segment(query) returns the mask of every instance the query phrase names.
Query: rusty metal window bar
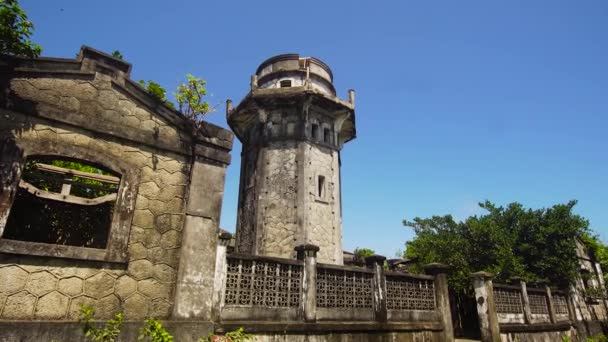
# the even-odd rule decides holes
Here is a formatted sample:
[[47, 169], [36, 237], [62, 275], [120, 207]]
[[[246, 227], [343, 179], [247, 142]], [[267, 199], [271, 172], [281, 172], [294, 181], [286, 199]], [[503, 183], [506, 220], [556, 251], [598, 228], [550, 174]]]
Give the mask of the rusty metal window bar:
[[566, 299], [566, 297], [559, 295], [553, 295], [552, 298], [555, 310], [555, 313], [559, 315], [567, 315], [569, 314]]
[[104, 249], [107, 244], [115, 204], [120, 183], [120, 177], [102, 168], [84, 161], [68, 159], [54, 156], [31, 156], [26, 160], [18, 186], [18, 190], [7, 221], [3, 238], [12, 240]]
[[317, 292], [317, 306], [324, 308], [372, 308], [372, 280], [373, 274], [369, 273], [321, 268], [317, 268], [317, 282], [316, 286]]
[[546, 299], [547, 299], [546, 295], [540, 294], [529, 294], [528, 296], [530, 304], [530, 312], [533, 314], [548, 315], [549, 313], [548, 307]]
[[225, 306], [251, 306], [274, 307], [297, 307], [300, 303], [300, 295], [302, 271], [302, 265], [283, 264], [276, 262], [257, 260], [246, 260], [234, 258], [228, 258], [225, 297]]
[[523, 314], [522, 302], [520, 292], [521, 291], [515, 290], [494, 288], [494, 296], [497, 313], [510, 314]]
[[434, 282], [430, 280], [419, 279], [415, 279], [404, 277], [386, 276], [387, 300], [387, 308], [391, 310], [413, 310], [432, 311], [436, 309], [435, 289]]

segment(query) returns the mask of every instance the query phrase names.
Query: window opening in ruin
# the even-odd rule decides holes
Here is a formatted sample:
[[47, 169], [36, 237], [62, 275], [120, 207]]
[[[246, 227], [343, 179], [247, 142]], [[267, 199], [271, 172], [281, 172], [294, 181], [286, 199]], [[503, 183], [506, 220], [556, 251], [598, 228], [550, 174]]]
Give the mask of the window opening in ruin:
[[280, 81], [280, 86], [281, 88], [290, 87], [292, 86], [292, 81], [290, 80], [284, 80]]
[[324, 128], [324, 142], [329, 143], [331, 143], [331, 138], [330, 129], [328, 128]]
[[312, 124], [311, 129], [311, 135], [312, 139], [317, 139], [318, 135], [319, 126], [316, 124]]
[[325, 177], [320, 175], [318, 177], [318, 189], [317, 195], [319, 198], [323, 198], [324, 197], [325, 189]]
[[117, 175], [107, 170], [83, 161], [47, 156], [29, 156], [25, 163], [15, 198], [8, 217], [2, 238], [15, 240], [94, 248], [106, 248], [120, 179]]

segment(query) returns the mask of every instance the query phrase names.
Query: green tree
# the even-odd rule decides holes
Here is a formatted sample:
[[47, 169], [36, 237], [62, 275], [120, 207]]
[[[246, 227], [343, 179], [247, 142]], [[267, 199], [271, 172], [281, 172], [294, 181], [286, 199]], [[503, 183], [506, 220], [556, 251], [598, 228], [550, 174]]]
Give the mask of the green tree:
[[178, 104], [178, 109], [184, 116], [198, 127], [203, 120], [205, 115], [206, 115], [213, 111], [208, 102], [204, 99], [207, 94], [206, 81], [201, 78], [197, 78], [190, 74], [186, 74], [187, 82], [181, 84], [178, 88], [176, 93], [174, 94]]
[[4, 54], [34, 58], [39, 56], [42, 51], [40, 46], [31, 42], [30, 38], [33, 33], [34, 27], [33, 23], [29, 21], [25, 11], [19, 5], [18, 0], [0, 0], [0, 54]]
[[588, 220], [571, 212], [577, 201], [571, 201], [566, 204], [558, 204], [546, 209], [527, 209], [518, 203], [512, 203], [504, 207], [499, 207], [487, 201], [479, 205], [488, 212], [479, 216], [472, 216], [461, 222], [456, 222], [450, 215], [427, 218], [416, 218], [411, 221], [404, 220], [404, 225], [413, 228], [416, 236], [413, 240], [406, 243], [406, 257], [417, 259], [417, 268], [427, 263], [438, 262], [450, 265], [452, 269], [449, 278], [451, 285], [458, 289], [468, 288], [470, 281], [469, 277], [472, 272], [485, 271], [495, 274], [498, 282], [503, 282], [514, 276], [520, 276], [529, 281], [545, 279], [555, 283], [562, 283], [573, 280], [578, 274], [578, 261], [575, 250], [575, 238], [588, 234]]
[[356, 247], [353, 253], [356, 260], [364, 261], [366, 257], [370, 256], [375, 254], [375, 251], [371, 249]]

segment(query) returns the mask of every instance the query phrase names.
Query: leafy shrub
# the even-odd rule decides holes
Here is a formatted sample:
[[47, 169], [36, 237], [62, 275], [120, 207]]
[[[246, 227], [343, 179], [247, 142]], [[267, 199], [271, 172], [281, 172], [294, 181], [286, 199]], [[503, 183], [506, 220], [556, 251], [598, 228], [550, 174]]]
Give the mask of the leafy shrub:
[[591, 287], [583, 290], [583, 292], [584, 296], [595, 299], [602, 299], [606, 298], [606, 295], [605, 290], [599, 287]]
[[228, 332], [223, 336], [219, 335], [211, 334], [205, 339], [201, 338], [197, 342], [243, 342], [247, 341], [254, 340], [255, 336], [251, 334], [244, 333], [242, 326], [236, 330]]
[[174, 104], [166, 99], [166, 89], [165, 89], [159, 84], [153, 81], [149, 80], [148, 79], [147, 84], [144, 80], [140, 80], [139, 83], [142, 87], [146, 89], [148, 93], [149, 93], [154, 97], [160, 101], [168, 105], [169, 107], [174, 108]]
[[150, 319], [145, 320], [145, 325], [142, 329], [138, 340], [142, 340], [148, 337], [151, 342], [174, 342], [174, 338], [162, 325], [159, 321], [153, 318], [148, 318]]
[[120, 333], [120, 329], [123, 322], [123, 314], [119, 312], [115, 316], [114, 318], [106, 322], [105, 327], [102, 329], [94, 327], [92, 323], [95, 312], [93, 308], [85, 304], [80, 309], [79, 321], [83, 326], [83, 332], [85, 337], [93, 341], [110, 342], [114, 342]]

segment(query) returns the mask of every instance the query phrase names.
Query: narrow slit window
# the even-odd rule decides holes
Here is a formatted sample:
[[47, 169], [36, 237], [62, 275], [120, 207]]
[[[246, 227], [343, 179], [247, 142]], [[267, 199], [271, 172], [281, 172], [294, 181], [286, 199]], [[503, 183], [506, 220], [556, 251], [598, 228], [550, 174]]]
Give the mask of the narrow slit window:
[[329, 128], [324, 128], [324, 142], [327, 143], [331, 143], [331, 133]]
[[83, 161], [44, 156], [30, 156], [26, 161], [15, 198], [2, 237], [6, 239], [43, 243], [104, 249], [107, 244], [120, 180], [119, 176], [107, 170]]
[[318, 187], [317, 191], [317, 195], [319, 198], [323, 198], [325, 194], [325, 177], [320, 175], [319, 177], [318, 175], [318, 181], [317, 185]]
[[316, 140], [318, 136], [319, 127], [318, 124], [312, 124], [311, 129], [311, 138]]
[[280, 81], [280, 87], [282, 88], [291, 87], [292, 85], [292, 81], [290, 80], [284, 80]]

